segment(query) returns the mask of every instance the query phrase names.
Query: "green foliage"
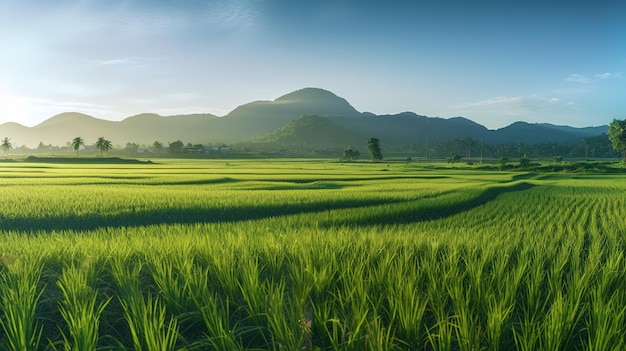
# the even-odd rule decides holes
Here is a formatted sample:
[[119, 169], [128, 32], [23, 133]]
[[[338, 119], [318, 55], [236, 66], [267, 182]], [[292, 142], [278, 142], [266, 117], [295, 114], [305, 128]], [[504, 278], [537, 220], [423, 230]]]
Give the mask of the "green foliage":
[[96, 148], [100, 151], [101, 156], [104, 156], [108, 151], [112, 149], [112, 146], [111, 141], [107, 140], [103, 137], [99, 137], [95, 144]]
[[179, 140], [177, 140], [177, 141], [169, 143], [169, 152], [173, 154], [178, 154], [182, 153], [182, 150], [184, 146], [183, 142]]
[[609, 130], [609, 139], [614, 149], [622, 152], [622, 163], [626, 163], [626, 120], [619, 120], [615, 119], [610, 123]]
[[125, 148], [126, 151], [136, 152], [139, 148], [140, 147], [137, 143], [131, 142], [127, 142]]
[[80, 147], [85, 145], [85, 142], [83, 138], [79, 137], [75, 137], [72, 141], [71, 144], [72, 148], [76, 151], [76, 155], [78, 156]]
[[524, 155], [520, 160], [520, 167], [529, 167], [531, 165], [531, 161], [530, 158], [527, 157], [527, 155]]
[[153, 149], [158, 153], [160, 153], [163, 148], [163, 144], [162, 143], [158, 141], [154, 141], [154, 143], [152, 145]]
[[360, 155], [360, 153], [359, 151], [352, 148], [352, 146], [349, 146], [343, 150], [343, 160], [350, 162], [351, 162], [358, 159]]
[[7, 153], [8, 155], [8, 151], [13, 148], [13, 145], [8, 137], [4, 137], [0, 145], [0, 148], [2, 148], [6, 156]]
[[381, 161], [383, 158], [381, 151], [379, 139], [375, 138], [369, 138], [367, 142], [367, 146], [368, 152], [372, 161]]
[[508, 158], [504, 157], [502, 157], [498, 159], [496, 163], [499, 169], [499, 170], [503, 170], [507, 165], [509, 161]]
[[462, 158], [462, 157], [456, 154], [447, 158], [447, 162], [451, 164], [459, 162]]

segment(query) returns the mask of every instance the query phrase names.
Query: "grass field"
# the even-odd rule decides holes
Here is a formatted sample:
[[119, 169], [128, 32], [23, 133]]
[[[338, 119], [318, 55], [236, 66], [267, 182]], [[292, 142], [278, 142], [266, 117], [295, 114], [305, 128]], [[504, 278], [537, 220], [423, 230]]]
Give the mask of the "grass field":
[[626, 220], [626, 174], [535, 173], [425, 168], [410, 164], [339, 163], [321, 160], [163, 160], [150, 164], [82, 164], [5, 162], [0, 165], [0, 350], [92, 350], [101, 349], [160, 350], [619, 350], [626, 346]]

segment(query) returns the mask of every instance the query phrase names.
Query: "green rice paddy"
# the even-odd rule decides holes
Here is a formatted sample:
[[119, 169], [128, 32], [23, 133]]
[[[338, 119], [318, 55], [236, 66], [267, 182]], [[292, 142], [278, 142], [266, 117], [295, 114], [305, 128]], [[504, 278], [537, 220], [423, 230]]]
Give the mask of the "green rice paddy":
[[0, 165], [0, 349], [17, 350], [489, 350], [624, 350], [626, 343], [626, 175], [507, 172], [427, 168], [404, 164], [360, 163], [344, 164], [322, 160], [159, 160], [152, 164], [44, 163], [5, 162]]

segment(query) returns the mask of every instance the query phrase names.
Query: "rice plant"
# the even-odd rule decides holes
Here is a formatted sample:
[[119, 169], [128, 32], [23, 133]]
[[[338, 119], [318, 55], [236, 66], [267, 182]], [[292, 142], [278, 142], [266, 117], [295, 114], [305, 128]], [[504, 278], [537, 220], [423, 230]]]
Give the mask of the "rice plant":
[[163, 351], [174, 350], [177, 342], [178, 334], [178, 325], [175, 318], [170, 318], [166, 326], [166, 319], [167, 315], [165, 307], [158, 297], [149, 292], [145, 297], [140, 287], [140, 275], [143, 265], [135, 263], [134, 265], [117, 258], [112, 264], [111, 272], [119, 288], [119, 302], [122, 307], [132, 340], [134, 350], [138, 351], [145, 350], [154, 350]]
[[37, 350], [40, 346], [43, 327], [37, 316], [37, 307], [44, 290], [39, 284], [41, 274], [43, 267], [39, 262], [25, 259], [12, 263], [3, 270], [0, 276], [0, 301], [3, 314], [0, 324], [5, 335], [7, 348], [14, 351], [31, 350]]
[[194, 350], [317, 350], [588, 350], [619, 349], [626, 341], [626, 334], [620, 328], [625, 321], [626, 281], [626, 247], [623, 243], [626, 181], [624, 175], [558, 175], [391, 167], [383, 173], [378, 165], [292, 160], [268, 161], [240, 160], [233, 162], [199, 160], [183, 161], [166, 160], [149, 166], [125, 165], [48, 165], [38, 168], [16, 162], [0, 166], [0, 177], [6, 201], [0, 204], [0, 297], [1, 349], [21, 350], [50, 348], [77, 349]]
[[71, 265], [64, 267], [62, 275], [57, 282], [57, 284], [62, 294], [62, 298], [59, 302], [59, 310], [67, 326], [67, 332], [69, 336], [63, 331], [64, 350], [96, 350], [98, 345], [100, 318], [110, 299], [99, 302], [99, 298], [96, 285], [96, 272], [92, 265], [84, 266]]

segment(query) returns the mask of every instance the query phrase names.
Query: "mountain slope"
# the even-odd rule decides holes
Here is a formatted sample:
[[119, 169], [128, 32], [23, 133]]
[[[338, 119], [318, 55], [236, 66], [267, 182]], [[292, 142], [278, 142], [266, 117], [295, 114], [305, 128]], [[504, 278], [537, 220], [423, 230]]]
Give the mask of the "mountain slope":
[[382, 115], [380, 116], [372, 115], [357, 119], [345, 118], [332, 118], [338, 124], [346, 129], [355, 131], [367, 138], [372, 137], [378, 137], [385, 145], [396, 147], [404, 145], [418, 143], [426, 140], [433, 141], [440, 141], [458, 138], [470, 137], [475, 139], [479, 139], [487, 133], [487, 128], [467, 119], [459, 117], [448, 119], [427, 117], [417, 115], [411, 112], [406, 112], [401, 114], [391, 115]]
[[190, 140], [196, 143], [205, 143], [210, 140], [207, 136], [205, 131], [211, 123], [218, 119], [216, 115], [208, 114], [178, 115], [165, 117], [155, 114], [140, 114], [120, 121], [118, 128], [122, 133], [114, 138], [124, 141], [132, 141], [141, 144], [149, 145], [156, 141], [160, 141], [165, 143], [180, 140]]
[[116, 122], [100, 119], [84, 114], [71, 112], [56, 115], [45, 121], [31, 128], [19, 142], [28, 145], [37, 145], [40, 141], [45, 144], [64, 145], [76, 137], [81, 136], [88, 144], [91, 140], [95, 141], [98, 137], [103, 136], [107, 137], [113, 134], [118, 134], [115, 127]]
[[529, 145], [552, 142], [558, 143], [579, 141], [584, 138], [599, 135], [608, 131], [608, 127], [572, 128], [574, 127], [557, 126], [550, 124], [532, 124], [524, 122], [516, 122], [508, 126], [494, 131], [489, 131], [487, 136], [485, 142], [496, 144], [521, 143]]
[[333, 121], [329, 117], [321, 116], [304, 116], [290, 121], [284, 126], [268, 134], [261, 136], [246, 144], [251, 147], [254, 146], [264, 149], [279, 145], [283, 148], [338, 149], [343, 148], [349, 145], [359, 145], [363, 143], [363, 136], [357, 132], [352, 131], [344, 128]]
[[569, 133], [586, 137], [591, 137], [603, 134], [608, 132], [606, 126], [590, 127], [580, 128], [576, 128], [568, 126], [556, 125], [545, 123], [541, 123], [537, 125]]
[[306, 144], [312, 147], [345, 147], [351, 144], [360, 145], [370, 137], [380, 138], [383, 147], [396, 147], [462, 138], [471, 138], [493, 144], [523, 143], [529, 145], [548, 142], [571, 143], [608, 132], [608, 126], [577, 128], [547, 124], [533, 124], [518, 122], [497, 130], [489, 130], [483, 126], [463, 117], [443, 118], [421, 116], [411, 112], [389, 115], [379, 115], [359, 112], [344, 99], [326, 90], [315, 88], [305, 88], [284, 95], [272, 101], [257, 101], [242, 105], [223, 117], [207, 114], [164, 116], [153, 114], [141, 114], [129, 117], [121, 121], [109, 121], [78, 113], [65, 113], [54, 116], [31, 129], [13, 122], [0, 125], [0, 137], [9, 137], [15, 145], [35, 147], [40, 143], [63, 146], [79, 135], [88, 144], [93, 144], [98, 137], [106, 137], [117, 147], [133, 142], [142, 145], [151, 145], [155, 140], [166, 144], [178, 140], [188, 143], [230, 143], [246, 141], [263, 142], [266, 147], [273, 143], [275, 148], [283, 145]]
[[280, 97], [273, 101], [258, 101], [239, 106], [223, 118], [219, 119], [215, 125], [219, 129], [222, 136], [229, 139], [245, 139], [270, 132], [285, 125], [290, 121], [304, 115], [334, 116], [357, 117], [361, 114], [345, 100], [326, 90], [314, 88], [305, 88]]

